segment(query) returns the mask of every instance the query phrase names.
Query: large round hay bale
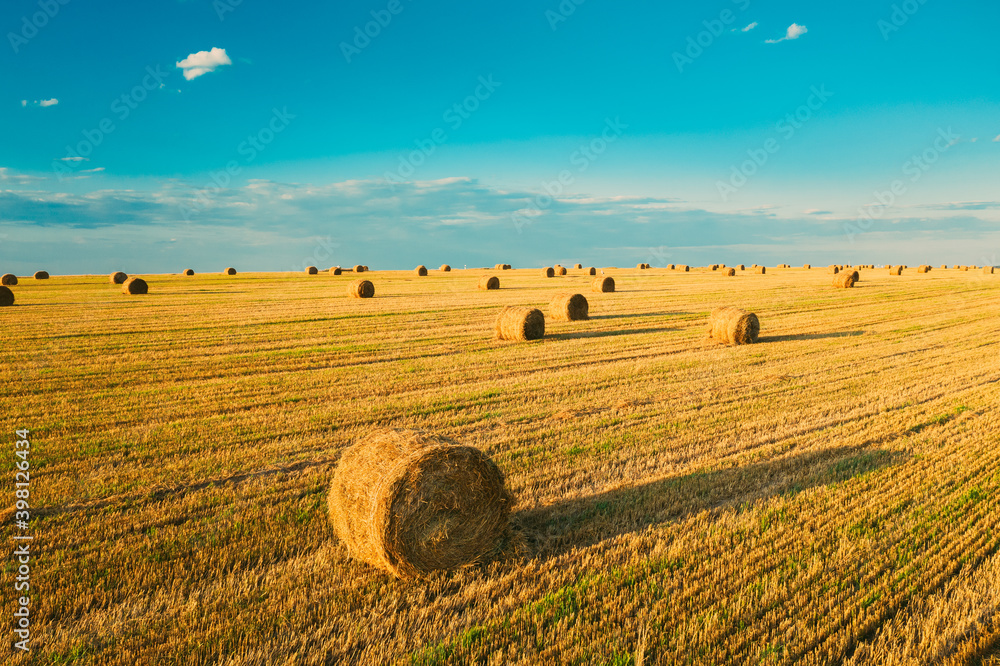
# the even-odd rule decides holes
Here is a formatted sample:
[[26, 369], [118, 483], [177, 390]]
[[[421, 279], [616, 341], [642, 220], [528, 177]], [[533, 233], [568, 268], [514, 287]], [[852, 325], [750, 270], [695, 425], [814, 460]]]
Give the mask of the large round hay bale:
[[365, 272], [365, 267], [362, 265], [354, 265], [352, 269], [354, 273], [361, 273]]
[[499, 313], [495, 322], [495, 333], [497, 338], [503, 340], [515, 340], [520, 341], [540, 339], [544, 336], [545, 326], [544, 314], [539, 310], [534, 308], [506, 306]]
[[228, 267], [224, 271], [226, 275], [232, 276], [237, 274], [236, 268]]
[[715, 340], [729, 344], [748, 344], [756, 342], [760, 328], [759, 321], [756, 315], [735, 307], [721, 307], [713, 310], [710, 316], [709, 334]]
[[803, 268], [808, 270], [811, 269], [811, 264], [805, 264], [804, 263]]
[[575, 269], [582, 269], [583, 267], [581, 263], [576, 263], [574, 266]]
[[709, 266], [712, 271], [715, 271], [719, 269], [719, 265], [717, 264], [713, 264]]
[[568, 272], [566, 268], [562, 266], [557, 265], [555, 268], [555, 274], [561, 276], [565, 276]]
[[927, 265], [920, 265], [917, 269], [918, 274], [922, 273], [926, 273], [931, 271], [931, 266]]
[[14, 305], [15, 299], [13, 291], [6, 286], [0, 286], [0, 307], [5, 307]]
[[110, 284], [122, 284], [128, 279], [128, 275], [123, 272], [120, 271], [110, 274], [109, 279]]
[[756, 266], [753, 270], [754, 273], [759, 274], [766, 274], [766, 267], [764, 266]]
[[15, 286], [18, 284], [18, 280], [16, 276], [12, 274], [8, 273], [0, 277], [0, 285], [7, 286]]
[[356, 442], [343, 453], [330, 486], [328, 509], [334, 529], [352, 557], [384, 570], [399, 578], [419, 578], [439, 570], [448, 570], [474, 563], [495, 548], [507, 529], [513, 498], [505, 486], [503, 474], [490, 458], [477, 449], [417, 431], [379, 430]]
[[353, 281], [348, 285], [347, 290], [348, 295], [355, 298], [372, 298], [375, 293], [375, 289], [374, 285], [371, 281], [364, 279], [358, 279]]
[[840, 267], [836, 265], [832, 265], [828, 267], [828, 272], [829, 272], [835, 275], [839, 273], [840, 271]]
[[512, 270], [512, 265], [508, 264], [503, 264], [502, 269], [503, 270]]
[[903, 268], [900, 264], [895, 266], [891, 266], [889, 270], [889, 275], [894, 276], [901, 276]]
[[992, 266], [985, 266], [983, 269], [983, 273], [986, 274], [993, 274], [994, 272], [994, 267]]
[[610, 293], [615, 291], [615, 283], [613, 278], [609, 276], [596, 278], [592, 283], [592, 291], [600, 293]]
[[122, 291], [126, 294], [136, 295], [147, 294], [148, 292], [148, 285], [143, 279], [136, 277], [131, 277], [123, 284]]
[[428, 274], [427, 268], [423, 265], [418, 265], [415, 270], [415, 274], [419, 276], [427, 276]]
[[305, 273], [309, 275], [317, 275], [319, 271], [317, 267], [315, 266], [310, 266], [305, 269]]
[[581, 294], [565, 293], [561, 293], [554, 296], [549, 308], [549, 314], [552, 319], [568, 321], [576, 321], [589, 319], [589, 305], [587, 299]]
[[644, 263], [640, 263], [636, 265], [636, 268], [641, 270], [645, 269], [645, 265]]
[[185, 269], [183, 273], [184, 276], [192, 276], [196, 274], [194, 273], [193, 269], [188, 268], [190, 269]]
[[723, 275], [728, 276], [735, 276], [736, 274], [736, 269], [731, 267], [730, 268], [726, 268], [722, 273]]
[[677, 265], [677, 270], [684, 272], [690, 272], [690, 266], [688, 265], [679, 265], [678, 267]]
[[669, 264], [667, 268], [669, 269], [667, 270], [675, 270], [676, 266], [675, 264]]
[[855, 272], [845, 271], [833, 277], [833, 286], [840, 288], [852, 288], [856, 281], [855, 275], [858, 274]]
[[331, 267], [328, 272], [332, 275], [338, 276], [342, 274], [343, 270], [342, 268], [338, 266], [339, 267]]
[[585, 274], [589, 275], [590, 276], [594, 276], [598, 273], [595, 267], [587, 267], [589, 268], [585, 269]]
[[47, 271], [38, 271], [34, 273], [34, 279], [38, 280], [42, 280], [49, 279], [50, 275]]
[[741, 271], [745, 271], [745, 266], [744, 264], [740, 264], [737, 268]]
[[542, 269], [541, 273], [542, 277], [546, 277], [549, 278], [554, 277], [555, 273], [555, 269], [551, 267], [547, 267]]
[[449, 272], [452, 270], [450, 265], [446, 264], [444, 264], [440, 266], [439, 270], [442, 272]]
[[500, 282], [497, 277], [488, 275], [483, 275], [478, 282], [478, 288], [482, 290], [500, 290]]

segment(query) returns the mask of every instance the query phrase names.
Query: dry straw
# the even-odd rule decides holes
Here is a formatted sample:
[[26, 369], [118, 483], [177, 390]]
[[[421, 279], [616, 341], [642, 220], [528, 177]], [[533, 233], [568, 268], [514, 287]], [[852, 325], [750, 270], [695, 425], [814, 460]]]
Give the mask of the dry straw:
[[735, 276], [736, 274], [736, 269], [731, 267], [726, 269], [722, 272], [723, 275], [728, 276]]
[[342, 274], [342, 268], [340, 267], [331, 267], [328, 272], [332, 275], [338, 276]]
[[305, 273], [309, 275], [317, 275], [319, 271], [317, 267], [315, 266], [310, 266], [305, 269]]
[[358, 279], [353, 281], [348, 285], [347, 290], [348, 295], [355, 298], [374, 298], [375, 290], [374, 284], [370, 281], [365, 279]]
[[587, 299], [581, 294], [561, 293], [555, 295], [550, 304], [549, 310], [549, 314], [552, 319], [567, 321], [576, 321], [589, 319], [589, 305]]
[[889, 271], [889, 275], [894, 276], [898, 276], [902, 275], [903, 266], [897, 265], [890, 267]]
[[484, 275], [479, 279], [478, 288], [482, 290], [500, 290], [500, 282], [498, 278], [494, 276]]
[[6, 286], [0, 286], [0, 307], [5, 307], [12, 306], [15, 301], [14, 292]]
[[539, 310], [534, 308], [506, 306], [499, 313], [495, 322], [495, 334], [497, 339], [521, 341], [540, 339], [544, 336], [545, 328], [545, 321], [543, 313]]
[[231, 267], [227, 267], [224, 271], [226, 275], [236, 275], [237, 273], [236, 269]]
[[147, 294], [148, 292], [148, 285], [143, 279], [136, 277], [131, 277], [123, 285], [122, 292], [126, 294], [136, 295]]
[[541, 273], [542, 277], [550, 278], [555, 276], [555, 272], [553, 267], [547, 267], [542, 269]]
[[46, 271], [38, 271], [34, 273], [34, 279], [38, 280], [42, 280], [49, 279], [49, 273]]
[[444, 264], [440, 266], [439, 270], [442, 272], [449, 272], [452, 270], [450, 265], [446, 264]]
[[710, 337], [720, 342], [737, 345], [754, 343], [758, 338], [760, 327], [759, 321], [756, 315], [735, 307], [721, 307], [713, 310], [710, 316], [709, 333]]
[[427, 276], [428, 272], [426, 266], [422, 265], [418, 265], [415, 270], [415, 274], [419, 276]]
[[613, 278], [609, 276], [599, 277], [592, 282], [592, 291], [600, 293], [609, 293], [615, 291], [615, 283]]
[[191, 276], [195, 275], [195, 273], [192, 268], [191, 270], [190, 268], [184, 270], [183, 275], [187, 276]]
[[18, 280], [16, 276], [12, 274], [8, 273], [3, 275], [0, 279], [0, 285], [7, 286], [15, 286], [18, 284]]
[[439, 570], [448, 570], [474, 563], [494, 549], [507, 530], [513, 498], [505, 486], [503, 474], [492, 460], [478, 449], [417, 431], [379, 430], [358, 441], [343, 453], [331, 484], [328, 501], [329, 514], [335, 530], [351, 556], [386, 571], [399, 578], [420, 578]]
[[833, 278], [833, 286], [840, 288], [852, 288], [856, 282], [856, 278], [857, 272], [844, 271], [844, 272], [837, 275]]

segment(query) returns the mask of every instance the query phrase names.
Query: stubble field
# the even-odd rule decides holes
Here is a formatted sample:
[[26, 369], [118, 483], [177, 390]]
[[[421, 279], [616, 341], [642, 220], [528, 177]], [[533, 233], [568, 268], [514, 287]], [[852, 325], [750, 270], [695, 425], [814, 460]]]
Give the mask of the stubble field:
[[[14, 289], [18, 305], [0, 311], [3, 469], [13, 470], [15, 428], [31, 429], [31, 525], [38, 553], [31, 576], [34, 663], [160, 664], [542, 664], [981, 663], [1000, 649], [1000, 445], [1000, 276], [940, 269], [918, 276], [912, 267], [899, 277], [865, 269], [855, 289], [834, 289], [826, 269], [776, 269], [728, 278], [707, 270], [614, 270], [617, 293], [595, 294], [581, 271], [546, 280], [537, 271], [371, 272], [375, 299], [346, 298], [350, 275], [269, 274], [148, 276], [148, 296], [125, 296], [103, 276], [24, 280]], [[480, 448], [498, 462], [516, 499], [509, 538], [485, 563], [422, 581], [400, 581], [348, 558], [327, 519], [326, 492], [341, 450], [374, 427], [425, 429]], [[555, 292], [583, 292], [591, 303], [589, 322], [547, 322], [544, 341], [514, 344], [492, 340], [492, 321], [502, 304], [545, 307]], [[729, 348], [706, 339], [708, 313], [723, 304], [756, 311], [762, 324], [759, 344]], [[12, 470], [4, 482], [2, 531], [11, 544], [14, 496]], [[12, 618], [14, 561], [4, 560], [3, 618]], [[475, 289], [483, 272], [500, 276], [499, 292]]]

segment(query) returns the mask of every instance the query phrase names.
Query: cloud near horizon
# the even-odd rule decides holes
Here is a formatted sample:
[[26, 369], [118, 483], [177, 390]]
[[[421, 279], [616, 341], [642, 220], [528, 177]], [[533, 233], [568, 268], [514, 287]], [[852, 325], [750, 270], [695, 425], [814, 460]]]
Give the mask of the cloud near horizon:
[[233, 64], [225, 49], [214, 47], [209, 51], [201, 51], [191, 54], [184, 59], [176, 63], [177, 67], [182, 69], [184, 77], [188, 81], [208, 73], [215, 71], [218, 67]]
[[773, 44], [784, 41], [797, 39], [802, 35], [808, 32], [807, 26], [792, 23], [787, 29], [785, 36], [779, 39], [770, 39], [766, 40], [766, 43]]

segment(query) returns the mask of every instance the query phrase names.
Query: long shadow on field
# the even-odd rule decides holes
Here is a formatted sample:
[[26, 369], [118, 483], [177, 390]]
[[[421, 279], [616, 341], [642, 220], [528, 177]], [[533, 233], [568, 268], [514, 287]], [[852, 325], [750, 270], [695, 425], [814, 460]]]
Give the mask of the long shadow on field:
[[679, 329], [667, 327], [659, 327], [655, 328], [631, 329], [603, 331], [579, 331], [568, 333], [548, 334], [544, 337], [547, 339], [564, 340], [572, 339], [610, 337], [626, 335], [658, 333], [674, 331]]
[[522, 540], [529, 556], [546, 558], [622, 535], [640, 532], [649, 526], [670, 523], [699, 512], [726, 506], [732, 507], [785, 494], [794, 494], [809, 488], [839, 482], [901, 462], [906, 454], [856, 447], [840, 447], [788, 456], [764, 462], [716, 471], [700, 472], [570, 500], [517, 513], [511, 520], [515, 540]]
[[640, 313], [624, 314], [602, 315], [590, 315], [589, 320], [610, 320], [636, 318], [657, 318], [669, 316], [684, 316], [692, 314], [687, 312], [657, 312], [653, 313]]
[[809, 340], [835, 338], [852, 337], [864, 335], [865, 331], [845, 331], [843, 332], [806, 334], [801, 334], [777, 336], [762, 336], [758, 338], [758, 343], [765, 342], [775, 342], [799, 340]]

